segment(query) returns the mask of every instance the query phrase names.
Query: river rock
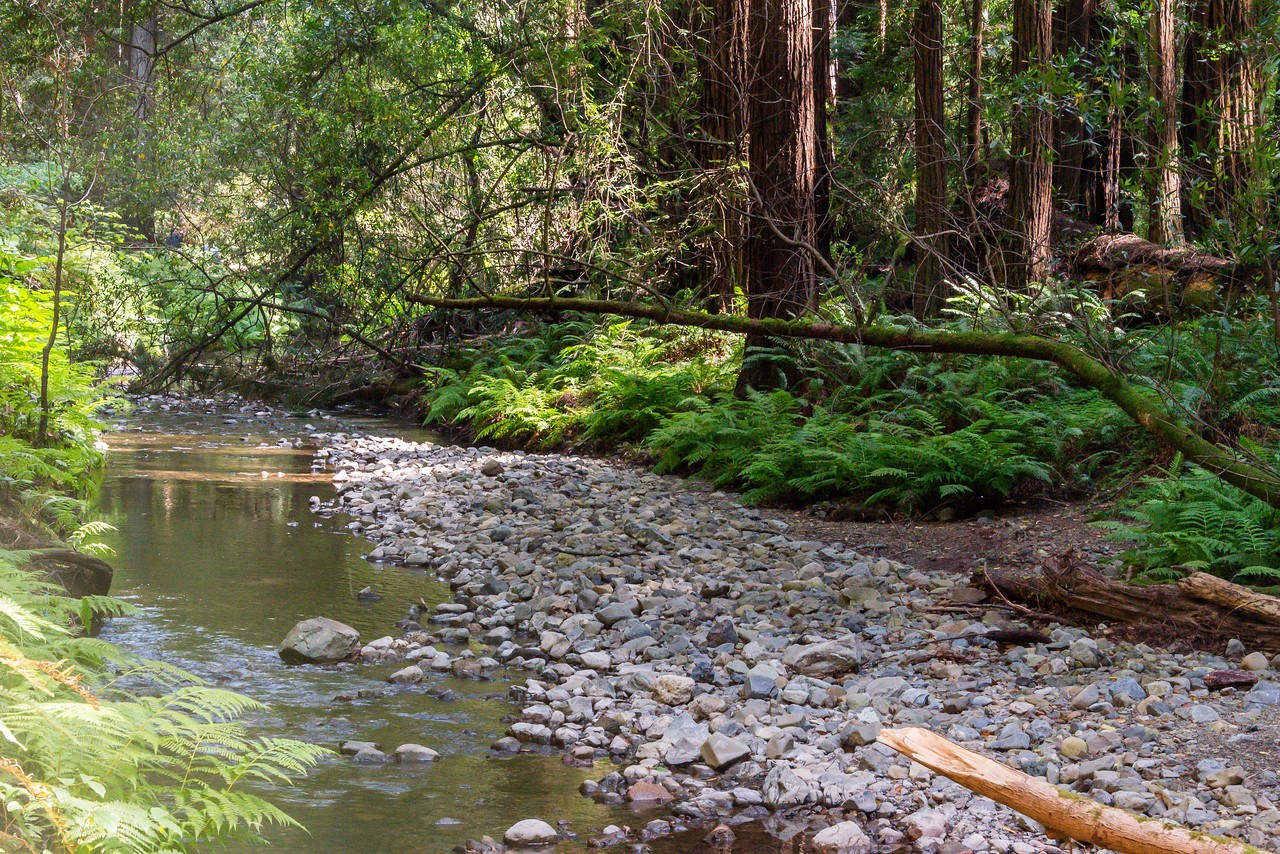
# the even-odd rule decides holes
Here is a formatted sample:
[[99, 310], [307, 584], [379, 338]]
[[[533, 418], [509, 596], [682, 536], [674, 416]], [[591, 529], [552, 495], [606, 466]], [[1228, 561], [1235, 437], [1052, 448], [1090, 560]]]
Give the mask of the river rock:
[[1241, 666], [1244, 670], [1256, 672], [1268, 670], [1270, 667], [1270, 661], [1265, 654], [1258, 652], [1254, 652], [1244, 656], [1241, 662]]
[[424, 675], [422, 669], [415, 665], [411, 665], [394, 672], [386, 678], [388, 682], [402, 684], [415, 684], [422, 681]]
[[862, 854], [871, 850], [872, 841], [857, 823], [850, 821], [845, 821], [823, 829], [813, 836], [811, 843], [815, 851], [834, 854]]
[[1251, 686], [1258, 682], [1261, 676], [1257, 673], [1245, 670], [1230, 669], [1210, 672], [1203, 677], [1206, 688], [1213, 690], [1220, 690], [1231, 687]]
[[674, 706], [687, 704], [692, 698], [692, 694], [695, 684], [691, 678], [675, 674], [663, 674], [655, 679], [652, 691], [654, 697], [657, 701], [666, 705]]
[[743, 743], [720, 733], [712, 733], [701, 746], [700, 753], [705, 763], [715, 770], [719, 771], [750, 755], [750, 749]]
[[525, 819], [511, 826], [504, 834], [504, 841], [509, 845], [548, 845], [556, 843], [559, 838], [557, 831], [550, 825], [538, 819]]
[[627, 792], [627, 800], [633, 803], [642, 804], [661, 804], [668, 803], [674, 799], [674, 795], [661, 785], [647, 781], [639, 781], [631, 786]]
[[783, 655], [783, 663], [796, 672], [813, 677], [826, 678], [859, 672], [864, 655], [861, 646], [854, 640], [838, 639], [819, 643], [789, 647]]
[[381, 764], [389, 762], [390, 758], [387, 754], [380, 750], [375, 748], [364, 748], [354, 755], [353, 761], [363, 764]]
[[282, 643], [279, 652], [281, 658], [288, 664], [323, 663], [339, 662], [350, 658], [359, 646], [359, 632], [352, 627], [326, 617], [315, 617], [297, 623], [288, 633]]
[[396, 760], [402, 763], [433, 762], [439, 759], [439, 753], [420, 744], [408, 743], [395, 748], [394, 755]]
[[815, 792], [786, 765], [778, 764], [769, 771], [765, 778], [762, 791], [764, 803], [773, 808], [791, 807], [804, 804], [813, 799]]

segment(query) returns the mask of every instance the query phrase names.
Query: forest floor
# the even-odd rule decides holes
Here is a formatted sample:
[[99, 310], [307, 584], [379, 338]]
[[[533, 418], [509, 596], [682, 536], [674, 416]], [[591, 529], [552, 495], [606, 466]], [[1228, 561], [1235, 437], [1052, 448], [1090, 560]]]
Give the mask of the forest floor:
[[771, 511], [792, 525], [791, 531], [822, 541], [842, 543], [865, 554], [890, 557], [928, 573], [947, 572], [966, 576], [986, 567], [1015, 567], [1040, 565], [1047, 558], [1071, 551], [1079, 558], [1101, 569], [1113, 567], [1126, 546], [1106, 539], [1106, 531], [1093, 522], [1105, 516], [1106, 505], [1093, 502], [1068, 503], [1044, 499], [992, 509], [971, 518], [947, 522], [892, 519], [865, 521], [833, 518], [825, 513], [808, 510]]

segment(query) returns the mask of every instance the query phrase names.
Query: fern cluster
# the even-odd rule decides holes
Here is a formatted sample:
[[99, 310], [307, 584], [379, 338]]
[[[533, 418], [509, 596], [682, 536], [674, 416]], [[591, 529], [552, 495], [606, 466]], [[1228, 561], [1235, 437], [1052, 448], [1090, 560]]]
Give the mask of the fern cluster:
[[1204, 471], [1177, 458], [1165, 476], [1145, 478], [1124, 511], [1130, 523], [1100, 522], [1112, 530], [1111, 538], [1134, 544], [1122, 557], [1141, 580], [1160, 581], [1176, 579], [1189, 570], [1199, 570], [1248, 585], [1280, 585], [1280, 512]]
[[124, 607], [110, 599], [70, 600], [19, 567], [20, 554], [0, 553], [0, 848], [7, 851], [164, 852], [193, 850], [200, 842], [259, 838], [268, 827], [295, 824], [285, 813], [245, 788], [251, 784], [287, 782], [303, 774], [327, 753], [323, 748], [285, 739], [250, 737], [236, 719], [261, 706], [248, 698], [206, 686], [190, 674], [162, 664], [137, 659], [100, 640], [74, 635], [66, 629], [72, 617], [90, 612], [119, 614]]
[[737, 399], [731, 394], [742, 352], [722, 336], [622, 322], [572, 322], [538, 327], [522, 337], [489, 342], [458, 354], [446, 367], [438, 367], [426, 393], [428, 423], [464, 425], [478, 438], [547, 446], [581, 442], [636, 443], [655, 455], [659, 470], [695, 472], [717, 484], [745, 491], [746, 500], [760, 502], [849, 497], [917, 512], [945, 503], [988, 504], [1002, 499], [1021, 486], [1059, 481], [1085, 486], [1102, 470], [1115, 468], [1119, 449], [1133, 450], [1133, 427], [1098, 394], [1070, 388], [1053, 368], [1017, 360], [925, 356], [816, 342], [753, 353], [788, 374], [804, 377], [799, 387]]
[[692, 408], [706, 394], [731, 386], [733, 374], [729, 347], [720, 335], [682, 330], [662, 330], [624, 321], [598, 325], [574, 321], [541, 328], [535, 335], [493, 343], [459, 353], [452, 362], [467, 369], [437, 367], [426, 394], [427, 423], [465, 425], [480, 439], [515, 441], [548, 447], [570, 442], [640, 442], [672, 414]]
[[854, 496], [869, 504], [885, 503], [907, 510], [925, 509], [958, 497], [986, 503], [1004, 498], [1019, 483], [1027, 480], [1050, 481], [1052, 468], [1030, 455], [1023, 436], [1040, 427], [1034, 415], [1013, 416], [998, 411], [951, 431], [927, 411], [916, 410], [894, 421], [881, 417], [854, 418], [822, 405], [806, 416], [802, 412], [806, 403], [783, 390], [769, 394], [753, 393], [741, 400], [726, 398], [673, 417], [648, 437], [647, 445], [658, 454], [658, 470], [693, 469], [716, 484], [742, 489], [747, 501]]

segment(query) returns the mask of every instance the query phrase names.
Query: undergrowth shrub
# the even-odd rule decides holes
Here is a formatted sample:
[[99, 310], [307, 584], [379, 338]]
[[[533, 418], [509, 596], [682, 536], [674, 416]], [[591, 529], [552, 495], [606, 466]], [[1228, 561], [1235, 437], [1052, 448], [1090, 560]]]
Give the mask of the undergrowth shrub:
[[20, 554], [0, 553], [0, 851], [171, 852], [194, 850], [201, 843], [235, 840], [260, 841], [264, 830], [296, 822], [245, 786], [285, 783], [303, 774], [329, 752], [323, 748], [287, 739], [250, 737], [236, 720], [261, 706], [245, 697], [204, 685], [197, 677], [167, 665], [136, 658], [99, 639], [74, 635], [66, 628], [74, 617], [122, 613], [122, 604], [99, 596], [73, 601], [19, 567]]
[[1274, 586], [1280, 584], [1280, 512], [1177, 456], [1165, 476], [1144, 478], [1121, 512], [1131, 521], [1098, 523], [1112, 530], [1109, 538], [1134, 544], [1121, 556], [1140, 581], [1169, 581], [1180, 577], [1188, 571], [1200, 570], [1243, 584]]
[[48, 438], [39, 443], [40, 404], [39, 399], [43, 350], [50, 331], [53, 313], [50, 293], [41, 286], [41, 280], [49, 260], [20, 254], [0, 242], [0, 496], [26, 504], [29, 509], [62, 529], [69, 527], [65, 518], [42, 512], [49, 509], [65, 510], [65, 505], [54, 508], [45, 501], [51, 496], [84, 495], [92, 492], [104, 456], [97, 442], [100, 426], [96, 415], [111, 398], [110, 388], [96, 384], [94, 365], [72, 361], [61, 341], [51, 350], [48, 368], [49, 402]]
[[567, 442], [638, 442], [673, 414], [691, 407], [701, 396], [732, 386], [731, 348], [720, 335], [698, 331], [657, 329], [623, 321], [599, 326], [573, 321], [544, 327], [533, 335], [472, 348], [456, 355], [450, 367], [437, 367], [426, 393], [427, 424], [465, 425], [479, 439], [517, 441], [547, 447]]
[[932, 507], [946, 500], [961, 498], [983, 502], [1002, 499], [1022, 480], [1050, 481], [1051, 467], [1029, 455], [1022, 438], [1037, 416], [996, 411], [957, 430], [948, 430], [926, 410], [896, 413], [896, 421], [874, 416], [856, 420], [821, 406], [804, 415], [805, 402], [784, 391], [767, 394], [753, 393], [741, 400], [730, 398], [700, 404], [694, 411], [675, 415], [650, 435], [646, 445], [658, 455], [658, 471], [691, 470], [720, 486], [742, 489], [747, 502], [856, 496], [869, 504], [882, 503], [913, 511]]
[[758, 502], [851, 498], [910, 511], [928, 510], [943, 504], [982, 505], [1000, 501], [1022, 487], [1044, 490], [1051, 482], [1069, 491], [1093, 489], [1097, 481], [1144, 465], [1150, 444], [1123, 414], [1096, 392], [1072, 387], [1055, 367], [1024, 360], [891, 352], [828, 342], [792, 342], [764, 354], [783, 373], [804, 378], [795, 388], [738, 400], [732, 394], [742, 351], [725, 337], [695, 330], [654, 327], [627, 321], [600, 324], [573, 321], [534, 328], [519, 337], [487, 341], [460, 352], [435, 371], [426, 391], [427, 424], [463, 426], [477, 438], [549, 447], [577, 443], [635, 443], [656, 456], [659, 470], [695, 473]]

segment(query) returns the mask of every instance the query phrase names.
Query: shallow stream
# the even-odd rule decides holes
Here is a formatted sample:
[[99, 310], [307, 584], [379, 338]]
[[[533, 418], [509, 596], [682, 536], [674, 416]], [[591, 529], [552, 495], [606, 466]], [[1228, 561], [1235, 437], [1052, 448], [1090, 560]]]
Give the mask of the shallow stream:
[[[497, 757], [487, 747], [506, 731], [500, 717], [514, 711], [504, 692], [520, 675], [510, 672], [488, 683], [431, 675], [422, 685], [393, 689], [384, 681], [392, 666], [285, 667], [275, 651], [283, 635], [299, 620], [323, 614], [357, 627], [365, 640], [399, 632], [393, 626], [419, 598], [431, 605], [449, 599], [449, 587], [426, 573], [371, 564], [360, 557], [371, 546], [347, 530], [345, 517], [324, 520], [308, 511], [309, 498], [333, 496], [328, 474], [311, 472], [312, 450], [279, 445], [315, 429], [394, 433], [407, 438], [430, 438], [399, 423], [375, 419], [292, 419], [225, 413], [138, 412], [107, 437], [111, 452], [101, 499], [101, 516], [119, 529], [106, 540], [116, 550], [113, 594], [133, 603], [139, 613], [112, 621], [103, 636], [140, 654], [180, 665], [217, 685], [249, 695], [270, 707], [250, 720], [258, 733], [296, 737], [333, 747], [348, 739], [378, 741], [388, 750], [410, 741], [440, 751], [441, 761], [419, 766], [360, 766], [343, 757], [327, 762], [296, 788], [271, 793], [309, 832], [273, 832], [271, 851], [288, 852], [446, 852], [468, 838], [500, 833], [519, 819], [567, 820], [580, 839], [556, 850], [585, 850], [588, 832], [613, 822], [642, 825], [652, 816], [601, 806], [576, 793], [581, 780], [606, 771], [565, 767], [559, 754]], [[451, 702], [426, 696], [432, 686], [448, 687], [460, 696]], [[369, 584], [384, 598], [378, 603], [359, 602], [356, 593]], [[365, 689], [381, 695], [348, 703], [333, 698]]]

